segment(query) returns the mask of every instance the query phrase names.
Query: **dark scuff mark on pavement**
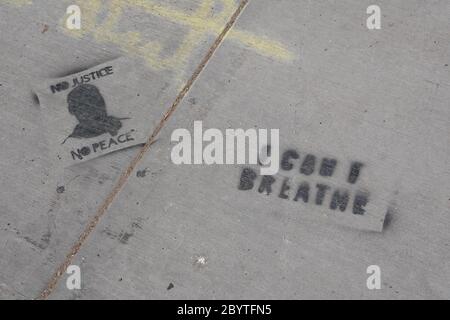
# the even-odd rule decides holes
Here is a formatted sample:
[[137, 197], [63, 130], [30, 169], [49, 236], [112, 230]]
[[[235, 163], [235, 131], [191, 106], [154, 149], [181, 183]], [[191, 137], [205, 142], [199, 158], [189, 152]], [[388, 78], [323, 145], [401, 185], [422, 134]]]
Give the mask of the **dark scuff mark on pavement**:
[[50, 232], [50, 231], [46, 233], [41, 237], [41, 242], [46, 249], [49, 246], [51, 237], [52, 236]]
[[109, 237], [111, 239], [117, 239], [118, 235], [117, 233], [113, 231], [108, 228], [104, 228], [106, 229], [102, 230], [102, 233]]
[[169, 283], [169, 284], [167, 288], [168, 291], [174, 288], [174, 284], [173, 283]]
[[49, 245], [51, 237], [51, 233], [49, 232], [48, 232], [41, 236], [41, 238], [40, 241], [36, 241], [27, 236], [23, 237], [24, 240], [36, 247], [42, 250], [45, 250]]
[[127, 244], [129, 239], [135, 234], [133, 233], [124, 232], [120, 234], [119, 238], [119, 242], [121, 242], [123, 244]]
[[383, 225], [383, 231], [384, 231], [388, 230], [391, 226], [394, 220], [394, 216], [395, 216], [397, 211], [397, 207], [393, 205], [389, 206], [386, 212]]
[[136, 176], [140, 178], [144, 178], [147, 175], [148, 169], [143, 169], [145, 170], [138, 170], [136, 174]]
[[40, 105], [40, 102], [38, 97], [37, 94], [33, 93], [32, 96], [32, 100], [35, 105]]
[[120, 230], [119, 232], [111, 230], [112, 229], [106, 228], [101, 232], [111, 239], [117, 240], [122, 244], [128, 244], [129, 239], [133, 237], [137, 229], [142, 229], [142, 225], [141, 224], [143, 219], [141, 218], [137, 218], [130, 224], [128, 230]]
[[147, 176], [149, 172], [152, 177], [162, 172], [162, 169], [160, 169], [156, 171], [150, 172], [151, 171], [147, 168], [143, 170], [139, 170], [136, 172], [136, 176], [139, 178], [143, 178]]

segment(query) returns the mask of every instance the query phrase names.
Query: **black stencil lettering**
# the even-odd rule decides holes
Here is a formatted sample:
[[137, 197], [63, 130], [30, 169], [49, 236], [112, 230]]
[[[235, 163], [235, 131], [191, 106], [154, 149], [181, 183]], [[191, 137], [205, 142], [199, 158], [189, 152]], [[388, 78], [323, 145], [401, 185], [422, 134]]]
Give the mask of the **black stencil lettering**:
[[265, 189], [268, 196], [269, 195], [272, 193], [272, 185], [275, 181], [275, 179], [271, 176], [263, 176], [261, 183], [258, 190], [261, 193], [263, 193]]
[[322, 161], [319, 174], [322, 176], [327, 176], [331, 177], [333, 174], [337, 164], [337, 160], [335, 159], [324, 158]]
[[292, 169], [293, 168], [293, 164], [290, 161], [290, 159], [297, 159], [299, 158], [299, 154], [294, 150], [289, 150], [285, 152], [284, 152], [282, 156], [281, 164], [281, 168], [284, 170], [288, 171]]
[[358, 162], [353, 162], [351, 165], [351, 166], [348, 178], [348, 182], [352, 184], [356, 183], [357, 180], [360, 174], [361, 169], [363, 165], [362, 163]]
[[332, 199], [330, 203], [330, 209], [335, 210], [339, 207], [339, 210], [343, 212], [346, 210], [348, 203], [349, 199], [349, 195], [348, 191], [342, 191], [336, 190], [333, 194]]
[[366, 212], [365, 207], [367, 204], [369, 200], [369, 196], [368, 193], [366, 193], [358, 192], [355, 196], [353, 206], [353, 214], [362, 215]]
[[286, 193], [290, 188], [289, 183], [288, 185], [289, 179], [290, 178], [285, 178], [282, 185], [279, 195], [280, 198], [284, 199], [288, 199], [288, 195]]
[[322, 205], [324, 199], [326, 194], [326, 191], [331, 188], [330, 187], [326, 185], [322, 184], [317, 184], [316, 186], [317, 190], [315, 202], [318, 205]]
[[307, 182], [303, 182], [298, 188], [294, 201], [298, 201], [298, 199], [302, 199], [305, 203], [307, 203], [309, 199], [309, 193], [310, 187], [308, 183]]
[[305, 175], [310, 175], [314, 172], [315, 168], [316, 158], [314, 155], [308, 154], [305, 158], [300, 169], [300, 172]]

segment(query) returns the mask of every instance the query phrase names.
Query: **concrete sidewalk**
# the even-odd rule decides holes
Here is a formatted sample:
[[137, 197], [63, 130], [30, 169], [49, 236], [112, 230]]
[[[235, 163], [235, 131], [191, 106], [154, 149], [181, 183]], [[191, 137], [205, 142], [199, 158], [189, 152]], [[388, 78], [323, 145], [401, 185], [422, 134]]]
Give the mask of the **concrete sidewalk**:
[[[0, 42], [3, 52], [0, 64], [0, 94], [4, 112], [0, 118], [2, 146], [0, 173], [2, 177], [0, 210], [0, 299], [30, 299], [40, 297], [56, 299], [287, 299], [321, 298], [406, 299], [450, 298], [449, 171], [450, 98], [449, 1], [376, 1], [382, 11], [382, 30], [368, 30], [365, 24], [369, 1], [323, 1], [271, 0], [125, 1], [78, 1], [85, 19], [81, 31], [68, 31], [64, 26], [65, 10], [72, 1], [1, 1]], [[138, 89], [148, 115], [141, 121], [155, 136], [144, 149], [140, 146], [116, 152], [58, 171], [49, 160], [40, 107], [31, 89], [38, 79], [62, 77], [121, 56], [127, 57], [147, 71]], [[251, 190], [238, 189], [246, 165], [176, 165], [170, 160], [172, 131], [181, 128], [192, 130], [195, 121], [202, 121], [204, 128], [280, 128], [280, 151], [293, 166], [280, 169], [269, 188], [258, 175]], [[82, 290], [67, 290], [65, 268], [70, 264], [81, 266]], [[371, 265], [381, 266], [382, 290], [367, 290], [367, 267]], [[335, 191], [348, 190], [349, 202], [344, 210], [331, 207]], [[363, 216], [352, 212], [359, 194], [368, 195]], [[330, 159], [337, 163], [332, 174], [326, 175], [319, 166]], [[348, 174], [354, 164], [362, 165], [358, 177], [351, 181]], [[310, 187], [307, 198], [297, 190], [303, 185]]]

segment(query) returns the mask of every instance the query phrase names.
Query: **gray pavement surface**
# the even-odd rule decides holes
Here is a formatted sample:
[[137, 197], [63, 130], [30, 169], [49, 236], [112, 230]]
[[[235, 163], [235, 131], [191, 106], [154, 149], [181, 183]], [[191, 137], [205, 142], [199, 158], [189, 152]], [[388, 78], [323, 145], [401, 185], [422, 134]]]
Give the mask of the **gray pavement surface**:
[[[240, 2], [232, 0], [110, 1], [7, 1], [0, 1], [0, 95], [3, 111], [0, 117], [1, 154], [0, 249], [0, 299], [32, 299], [42, 297], [53, 299], [292, 299], [315, 298], [348, 299], [450, 299], [450, 143], [450, 38], [449, 1], [408, 0], [376, 1], [382, 11], [382, 29], [368, 31], [366, 9], [373, 1], [250, 0], [235, 19]], [[63, 169], [52, 160], [43, 103], [33, 88], [43, 85], [42, 79], [65, 77], [107, 62], [122, 56], [137, 66], [137, 92], [141, 103], [139, 126], [155, 136], [151, 145], [127, 148]], [[280, 169], [269, 189], [265, 188], [256, 166], [234, 165], [176, 165], [170, 160], [172, 131], [181, 127], [192, 131], [194, 121], [202, 121], [204, 128], [280, 128], [280, 152], [290, 154], [291, 169]], [[77, 3], [82, 9], [82, 29], [70, 31], [64, 26], [66, 6]], [[81, 266], [82, 290], [67, 289], [65, 267], [70, 264]], [[368, 290], [366, 267], [377, 264], [381, 270], [381, 290]], [[345, 209], [332, 208], [334, 192], [348, 190], [350, 199]], [[245, 168], [256, 171], [251, 190], [239, 190]], [[131, 97], [127, 77], [122, 87], [115, 79], [117, 98]], [[329, 177], [319, 170], [324, 160], [336, 160], [335, 172]], [[353, 211], [366, 196], [368, 201], [361, 216]], [[354, 165], [361, 167], [358, 176], [348, 179]], [[309, 186], [308, 199], [298, 191], [301, 185]], [[217, 43], [221, 42], [206, 64], [202, 63]], [[223, 40], [219, 36], [227, 26], [231, 27]], [[318, 202], [320, 188], [326, 193]], [[300, 156], [292, 159], [293, 150]]]

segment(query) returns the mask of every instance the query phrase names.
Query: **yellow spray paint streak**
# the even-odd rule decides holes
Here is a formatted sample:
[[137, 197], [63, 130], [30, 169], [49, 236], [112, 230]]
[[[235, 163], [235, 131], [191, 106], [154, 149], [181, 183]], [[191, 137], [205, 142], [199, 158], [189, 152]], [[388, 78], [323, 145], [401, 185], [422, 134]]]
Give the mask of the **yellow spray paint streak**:
[[[158, 70], [171, 70], [181, 73], [183, 68], [188, 64], [190, 58], [195, 50], [204, 39], [209, 36], [215, 37], [219, 34], [223, 26], [235, 10], [237, 5], [235, 0], [202, 0], [195, 11], [191, 13], [151, 0], [79, 0], [74, 2], [80, 6], [82, 14], [82, 30], [70, 30], [64, 28], [69, 35], [79, 38], [89, 35], [99, 43], [112, 43], [128, 53], [142, 57], [151, 68]], [[133, 8], [140, 8], [149, 14], [189, 28], [188, 32], [179, 45], [169, 57], [162, 57], [163, 44], [158, 41], [142, 40], [142, 34], [138, 32], [121, 32], [117, 30], [125, 8]], [[250, 32], [233, 28], [228, 35], [226, 39], [238, 42], [261, 55], [287, 62], [295, 59], [295, 55], [279, 42]], [[32, 0], [3, 0], [16, 5], [30, 4]], [[212, 9], [214, 4], [219, 1], [221, 5], [221, 12], [213, 14]], [[100, 22], [99, 15], [102, 10], [108, 13]], [[65, 26], [66, 16], [62, 18], [61, 24]]]
[[295, 55], [290, 51], [286, 49], [283, 45], [276, 41], [271, 40], [265, 37], [257, 36], [251, 33], [245, 31], [237, 30], [232, 30], [228, 36], [229, 40], [236, 40], [242, 43], [251, 49], [257, 52], [262, 55], [284, 61], [290, 61], [295, 59]]

